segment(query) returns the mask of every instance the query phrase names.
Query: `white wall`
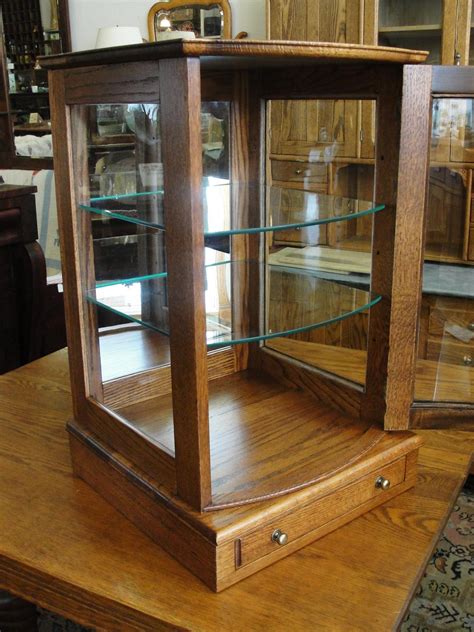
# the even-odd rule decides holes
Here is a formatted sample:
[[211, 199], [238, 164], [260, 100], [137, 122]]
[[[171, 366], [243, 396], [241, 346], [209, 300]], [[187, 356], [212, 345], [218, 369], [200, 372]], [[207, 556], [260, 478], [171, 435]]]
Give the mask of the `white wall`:
[[[139, 26], [144, 38], [148, 39], [147, 24], [147, 17], [148, 11], [154, 3], [153, 0], [69, 0], [70, 19], [73, 51], [94, 48], [98, 28], [109, 26]], [[230, 0], [232, 12], [232, 25], [233, 36], [241, 31], [247, 31], [250, 38], [257, 39], [265, 38], [265, 0]]]

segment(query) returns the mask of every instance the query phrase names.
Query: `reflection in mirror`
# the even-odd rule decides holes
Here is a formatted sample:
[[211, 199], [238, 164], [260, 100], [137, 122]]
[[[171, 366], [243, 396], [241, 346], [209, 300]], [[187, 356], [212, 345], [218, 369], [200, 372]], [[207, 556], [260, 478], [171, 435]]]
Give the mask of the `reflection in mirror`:
[[[268, 233], [266, 237], [267, 261], [271, 270], [280, 272], [277, 284], [270, 274], [266, 279], [266, 320], [271, 331], [297, 330], [304, 323], [296, 333], [267, 340], [266, 347], [311, 366], [347, 379], [361, 386], [365, 384], [368, 333], [371, 307], [380, 299], [371, 290], [371, 255], [373, 214], [366, 209], [384, 207], [372, 202], [374, 175], [372, 164], [356, 164], [344, 157], [356, 155], [360, 132], [357, 126], [357, 102], [352, 100], [298, 101], [274, 101], [269, 102], [270, 147], [269, 174], [271, 189], [266, 201], [267, 214], [280, 206], [280, 223], [289, 225], [287, 229]], [[294, 227], [295, 218], [299, 218], [304, 208], [306, 217], [315, 216], [332, 218], [329, 222], [311, 226], [302, 225]], [[372, 118], [364, 131], [366, 138], [374, 138]]]
[[455, 402], [463, 404], [474, 404], [474, 216], [472, 171], [466, 167], [474, 161], [474, 99], [452, 98], [433, 98], [432, 127], [425, 248], [425, 262], [423, 274], [423, 295], [419, 327], [415, 400], [421, 402]]
[[189, 39], [195, 38], [229, 38], [231, 34], [231, 14], [228, 0], [195, 0], [190, 2], [186, 0], [172, 0], [168, 2], [160, 2], [152, 6], [148, 15], [149, 36], [152, 41], [157, 41], [181, 37]]
[[69, 48], [69, 33], [65, 33], [60, 24], [63, 19], [67, 24], [67, 2], [63, 0], [4, 0], [1, 4], [3, 23], [3, 35], [6, 57], [5, 62], [6, 68], [8, 96], [8, 110], [2, 123], [2, 127], [8, 126], [13, 132], [12, 153], [18, 157], [38, 159], [52, 157], [52, 150], [47, 72], [41, 69], [37, 61], [39, 56], [61, 53]]

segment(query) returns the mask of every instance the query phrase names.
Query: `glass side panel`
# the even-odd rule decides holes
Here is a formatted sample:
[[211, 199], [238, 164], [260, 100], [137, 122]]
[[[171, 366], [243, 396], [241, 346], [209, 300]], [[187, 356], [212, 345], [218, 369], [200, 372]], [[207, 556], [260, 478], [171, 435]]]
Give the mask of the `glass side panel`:
[[474, 268], [468, 267], [452, 270], [453, 266], [437, 266], [436, 270], [425, 270], [425, 277], [431, 273], [432, 288], [429, 293], [424, 293], [421, 318], [415, 390], [416, 401], [474, 403]]
[[[165, 177], [161, 145], [160, 103], [143, 103], [123, 104], [105, 103], [91, 106], [72, 106], [74, 149], [75, 194], [78, 205], [92, 203], [98, 212], [79, 215], [78, 229], [81, 234], [81, 271], [83, 288], [99, 286], [107, 301], [107, 307], [88, 302], [89, 308], [85, 315], [90, 325], [89, 363], [94, 367], [94, 377], [101, 381], [103, 387], [97, 389], [96, 398], [169, 454], [173, 455], [172, 416], [167, 418], [165, 434], [148, 433], [146, 427], [134, 418], [133, 409], [141, 402], [147, 403], [153, 397], [171, 398], [170, 339], [168, 334], [169, 310], [167, 288], [159, 276], [166, 273], [166, 239], [163, 230], [147, 229], [147, 224], [160, 225], [164, 223], [163, 193]], [[229, 102], [202, 102], [201, 127], [203, 174], [207, 181], [229, 181], [230, 173], [229, 136]], [[146, 326], [133, 317], [138, 311]], [[110, 208], [118, 213], [101, 212]], [[139, 288], [133, 281], [140, 277]], [[223, 256], [216, 250], [215, 259]]]
[[[354, 299], [362, 292], [371, 297], [372, 235], [376, 213], [369, 213], [367, 203], [353, 202], [355, 212], [346, 214], [350, 221], [327, 221], [304, 225], [289, 225], [284, 229], [268, 233], [263, 237], [267, 263], [294, 270], [300, 279], [308, 274], [326, 280], [318, 286], [318, 294], [307, 293], [307, 307], [315, 312], [336, 309], [348, 316], [317, 328], [303, 330], [267, 340], [264, 346], [281, 354], [363, 386], [365, 382], [370, 309], [354, 309]], [[374, 164], [361, 164], [359, 157], [373, 159], [376, 141], [376, 105], [374, 101], [336, 100], [273, 100], [268, 103], [267, 116], [269, 147], [266, 201], [267, 214], [274, 206], [277, 199], [284, 216], [292, 218], [303, 200], [308, 208], [324, 208], [323, 200], [333, 201], [345, 208], [348, 200], [372, 200], [374, 195]], [[293, 283], [281, 295], [280, 314], [299, 315], [301, 307], [293, 292]], [[276, 307], [273, 296], [267, 291], [264, 306], [269, 321]], [[325, 217], [342, 219], [343, 214], [336, 210]]]
[[[362, 200], [351, 199], [346, 197], [276, 186], [267, 187], [224, 182], [218, 179], [210, 179], [215, 181], [202, 189], [202, 198], [205, 232], [205, 236], [222, 236], [254, 232], [263, 232], [295, 229], [358, 218], [383, 210], [384, 205]], [[163, 189], [159, 190], [113, 196], [93, 197], [88, 204], [79, 205], [81, 209], [102, 217], [119, 219], [132, 223], [165, 229], [165, 221], [146, 220], [137, 208], [147, 202], [162, 204], [163, 196]], [[234, 201], [246, 193], [251, 193], [258, 188], [258, 195], [267, 196], [266, 220], [262, 223], [258, 217], [238, 222], [232, 222], [231, 207]]]
[[[322, 272], [318, 273], [315, 269], [311, 272], [295, 268], [272, 265], [265, 266], [256, 262], [238, 261], [229, 261], [228, 255], [208, 249], [206, 256], [207, 261], [214, 259], [214, 263], [208, 263], [206, 267], [206, 290], [205, 295], [207, 319], [207, 339], [209, 348], [278, 337], [284, 334], [303, 332], [338, 321], [360, 311], [364, 311], [378, 302], [379, 297], [371, 297], [367, 291], [347, 285], [342, 281], [328, 280]], [[161, 333], [168, 333], [168, 328], [161, 320], [144, 308], [144, 297], [149, 298], [149, 284], [153, 282], [156, 296], [166, 296], [167, 274], [163, 273], [150, 278], [130, 279], [126, 282], [100, 283], [88, 293], [87, 299], [129, 320]], [[232, 282], [247, 275], [265, 278], [268, 285], [269, 307], [266, 322], [254, 329], [240, 320], [238, 327], [232, 324]]]
[[390, 46], [429, 51], [428, 63], [441, 64], [442, 17], [443, 7], [443, 0], [379, 0], [379, 33], [378, 44], [382, 46]]
[[[112, 199], [123, 212], [133, 210], [138, 211], [137, 206], [140, 196], [145, 194], [160, 197], [163, 191], [163, 169], [161, 153], [161, 137], [159, 131], [159, 104], [107, 104], [83, 108], [87, 111], [90, 194], [82, 200], [94, 201], [93, 207], [107, 208], [106, 202]], [[203, 169], [203, 176], [228, 180], [230, 172], [229, 151], [229, 104], [225, 102], [203, 102], [201, 110], [201, 126]], [[152, 212], [150, 216], [146, 214], [140, 218], [152, 222], [162, 222], [162, 217], [159, 213], [157, 218]]]
[[472, 171], [467, 167], [474, 159], [473, 113], [474, 99], [434, 99], [432, 142], [427, 217], [423, 294], [418, 342], [418, 353], [415, 395], [416, 401], [474, 403], [474, 217]]
[[131, 278], [151, 276], [166, 271], [166, 260], [165, 237], [164, 232], [118, 221], [114, 219], [93, 218], [92, 223], [93, 232], [96, 236], [93, 241], [95, 276], [96, 281], [111, 283], [117, 280], [123, 281]]
[[[163, 186], [163, 171], [161, 153], [160, 103], [107, 104], [89, 106], [73, 106], [75, 152], [73, 156], [76, 180], [76, 198], [79, 204], [94, 197], [123, 196], [121, 207], [124, 212], [131, 209], [141, 218], [153, 218], [156, 223], [163, 220], [162, 197], [152, 194], [154, 190]], [[137, 380], [142, 386], [138, 390], [143, 396], [146, 380], [136, 377], [143, 374], [166, 372], [169, 362], [169, 339], [109, 310], [98, 308], [92, 321], [97, 326], [99, 371], [102, 383], [101, 401], [113, 410], [127, 399], [133, 400], [137, 392]], [[81, 218], [79, 229], [83, 232], [84, 248], [92, 256], [82, 265], [83, 283], [87, 288], [92, 283], [113, 283], [117, 280], [138, 276], [152, 276], [166, 269], [165, 237], [160, 231], [147, 232], [145, 228], [98, 215]], [[163, 324], [167, 324], [166, 297], [161, 295], [158, 285], [151, 280], [146, 283], [141, 301], [142, 307]], [[130, 294], [130, 305], [135, 298]]]

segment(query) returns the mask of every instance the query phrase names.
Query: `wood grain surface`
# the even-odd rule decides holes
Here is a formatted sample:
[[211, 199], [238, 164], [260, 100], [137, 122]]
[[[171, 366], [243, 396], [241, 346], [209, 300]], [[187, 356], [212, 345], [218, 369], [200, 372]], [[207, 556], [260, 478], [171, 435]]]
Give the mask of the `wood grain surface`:
[[[168, 289], [171, 369], [175, 439], [176, 475], [179, 495], [195, 508], [200, 510], [209, 503], [211, 498], [207, 379], [206, 330], [203, 215], [201, 201], [202, 172], [200, 118], [201, 99], [199, 62], [195, 59], [168, 59], [160, 61], [159, 72], [160, 91], [162, 95], [160, 117], [164, 179], [164, 206], [166, 233], [167, 285]], [[183, 253], [186, 253], [186, 265], [183, 265]]]
[[[232, 504], [282, 494], [288, 490], [300, 488], [343, 468], [371, 449], [383, 436], [382, 429], [365, 422], [358, 422], [334, 409], [319, 405], [314, 397], [294, 387], [289, 389], [268, 376], [249, 370], [209, 381], [209, 425], [211, 452], [212, 506]], [[174, 450], [172, 395], [166, 394], [124, 406], [115, 411], [135, 428], [172, 454]]]
[[103, 630], [150, 630], [175, 629], [204, 630], [286, 630], [375, 631], [394, 629], [401, 619], [470, 466], [474, 444], [474, 433], [450, 431], [420, 431], [426, 442], [420, 451], [420, 469], [416, 487], [217, 596], [115, 511], [86, 485], [72, 476], [64, 423], [72, 415], [66, 352], [62, 351], [0, 377], [0, 586], [87, 625]]
[[[242, 60], [239, 67], [258, 68], [257, 59], [263, 56], [277, 59], [280, 66], [284, 56], [288, 65], [294, 65], [297, 59], [310, 59], [312, 63], [343, 58], [349, 62], [365, 60], [395, 63], [421, 63], [427, 58], [427, 52], [408, 49], [339, 43], [255, 40], [222, 40], [196, 39], [191, 41], [157, 42], [98, 50], [92, 50], [38, 58], [42, 67], [49, 70], [138, 61], [145, 61], [178, 57], [201, 57], [204, 64], [206, 56], [213, 67], [217, 67], [220, 58], [231, 57]], [[259, 62], [263, 66], [272, 65], [272, 58]]]
[[384, 425], [387, 430], [401, 430], [409, 427], [409, 413], [414, 397], [417, 356], [417, 342], [422, 294], [422, 283], [426, 214], [426, 200], [428, 184], [429, 148], [431, 132], [431, 70], [429, 66], [406, 66], [404, 73], [400, 150], [396, 209], [390, 325], [387, 381], [386, 386], [386, 411]]

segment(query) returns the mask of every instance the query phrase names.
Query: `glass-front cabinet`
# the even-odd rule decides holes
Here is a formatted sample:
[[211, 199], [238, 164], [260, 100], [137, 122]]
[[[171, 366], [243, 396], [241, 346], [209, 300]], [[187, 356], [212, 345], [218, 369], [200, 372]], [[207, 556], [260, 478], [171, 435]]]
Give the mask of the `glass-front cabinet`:
[[473, 129], [474, 97], [468, 97], [474, 90], [474, 68], [451, 70], [451, 77], [459, 79], [458, 90], [466, 94], [466, 98], [438, 96], [438, 92], [450, 92], [442, 83], [442, 68], [435, 68], [431, 154], [430, 163], [434, 165], [442, 152], [451, 165], [431, 166], [427, 214], [425, 250], [426, 260], [423, 275], [423, 298], [420, 318], [417, 373], [414, 399], [422, 405], [454, 403], [459, 406], [474, 405], [474, 196], [471, 164], [474, 160], [474, 140]]
[[378, 40], [380, 45], [387, 46], [395, 46], [427, 50], [430, 52], [427, 63], [441, 64], [444, 4], [443, 0], [379, 0]]
[[369, 0], [368, 14], [378, 16], [377, 25], [377, 35], [379, 45], [390, 46], [403, 46], [407, 48], [421, 49], [429, 51], [427, 62], [433, 64], [464, 65], [469, 64], [472, 55], [471, 18], [472, 4], [471, 0]]
[[[231, 103], [227, 101], [201, 102], [201, 154], [203, 169], [200, 190], [204, 242], [206, 341], [208, 351], [254, 342], [363, 386], [365, 380], [369, 310], [382, 299], [370, 290], [371, 254], [350, 246], [365, 229], [365, 245], [370, 252], [373, 215], [384, 211], [384, 203], [319, 192], [258, 181], [240, 182], [231, 178]], [[120, 379], [126, 383], [135, 373], [167, 367], [170, 361], [169, 283], [166, 251], [165, 180], [159, 103], [108, 103], [72, 107], [73, 120], [84, 120], [81, 143], [87, 148], [87, 161], [81, 152], [73, 155], [74, 173], [86, 171], [79, 187], [80, 199], [78, 209], [90, 222], [95, 273], [85, 289], [85, 300], [98, 308], [98, 351], [103, 401], [119, 414], [124, 414], [122, 403], [127, 401], [126, 417], [153, 439], [164, 433], [162, 428], [153, 429], [130, 402], [131, 393], [124, 389], [117, 401], [107, 399]], [[257, 286], [261, 283], [260, 317], [250, 321], [237, 300], [246, 278], [255, 286], [249, 291], [258, 293]], [[238, 208], [249, 195], [260, 201], [262, 213], [251, 215]], [[349, 348], [358, 359], [347, 368], [342, 358]], [[173, 434], [168, 427], [166, 449], [173, 453]], [[250, 247], [258, 249], [252, 259], [243, 258]], [[267, 101], [268, 112], [275, 104]]]
[[47, 73], [38, 63], [39, 56], [58, 54], [71, 49], [69, 26], [68, 0], [1, 0], [0, 9], [0, 165], [8, 169], [12, 167], [30, 169], [53, 168], [49, 95]]
[[[415, 348], [421, 278], [423, 212], [427, 179], [431, 92], [424, 53], [353, 46], [350, 53], [338, 44], [185, 40], [57, 56], [45, 61], [53, 85], [56, 168], [74, 412], [69, 429], [74, 470], [216, 591], [225, 588], [352, 517], [414, 485], [419, 437], [409, 432], [415, 385]], [[293, 175], [282, 161], [269, 162], [275, 113], [279, 116], [281, 136], [303, 154], [308, 148], [288, 124], [295, 100], [317, 115], [320, 143], [312, 150], [301, 172]], [[374, 130], [376, 181], [370, 186], [369, 163], [348, 164], [344, 152], [361, 127], [355, 99], [364, 99], [377, 114], [376, 123], [390, 119], [393, 128]], [[349, 128], [340, 122], [351, 113]]]

